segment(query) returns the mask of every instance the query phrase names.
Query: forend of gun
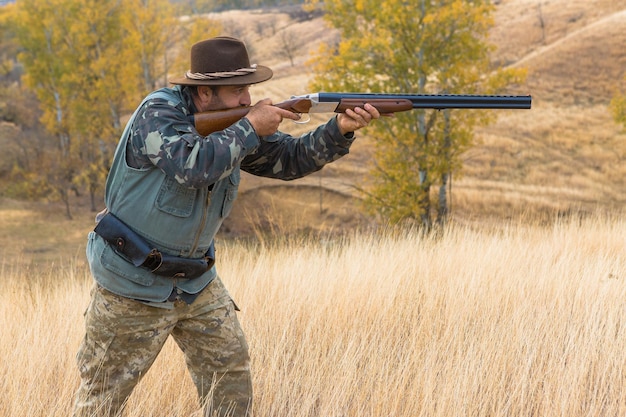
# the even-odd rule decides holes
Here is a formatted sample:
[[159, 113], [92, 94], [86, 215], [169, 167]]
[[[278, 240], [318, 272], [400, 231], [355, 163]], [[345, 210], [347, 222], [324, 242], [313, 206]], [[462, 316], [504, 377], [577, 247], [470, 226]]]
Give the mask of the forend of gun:
[[[530, 95], [523, 96], [481, 95], [422, 95], [400, 94], [352, 93], [320, 93], [293, 96], [288, 100], [275, 104], [275, 106], [300, 114], [307, 113], [342, 113], [349, 109], [361, 107], [368, 103], [375, 107], [381, 114], [387, 114], [419, 109], [530, 109], [532, 100]], [[247, 107], [197, 113], [189, 117], [200, 135], [205, 135], [225, 129], [245, 116], [249, 110]]]

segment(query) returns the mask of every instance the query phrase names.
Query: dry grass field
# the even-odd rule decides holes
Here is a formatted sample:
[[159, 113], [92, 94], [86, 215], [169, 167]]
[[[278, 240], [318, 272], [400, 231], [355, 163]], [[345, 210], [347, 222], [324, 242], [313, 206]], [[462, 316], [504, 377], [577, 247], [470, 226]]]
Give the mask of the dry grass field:
[[[416, 233], [354, 234], [341, 240], [297, 239], [272, 243], [220, 245], [219, 272], [242, 311], [240, 317], [250, 343], [254, 370], [256, 416], [306, 417], [533, 416], [601, 417], [626, 415], [626, 329], [624, 325], [626, 288], [625, 220], [597, 217], [578, 221], [565, 221], [542, 227], [513, 223], [489, 230], [458, 226], [437, 237], [422, 238]], [[68, 416], [78, 381], [73, 359], [83, 332], [82, 312], [86, 308], [91, 281], [81, 259], [37, 269], [16, 268], [4, 257], [0, 265], [0, 327], [3, 331], [0, 346], [0, 416]], [[130, 399], [128, 417], [191, 416], [197, 409], [194, 390], [180, 354], [170, 342]]]

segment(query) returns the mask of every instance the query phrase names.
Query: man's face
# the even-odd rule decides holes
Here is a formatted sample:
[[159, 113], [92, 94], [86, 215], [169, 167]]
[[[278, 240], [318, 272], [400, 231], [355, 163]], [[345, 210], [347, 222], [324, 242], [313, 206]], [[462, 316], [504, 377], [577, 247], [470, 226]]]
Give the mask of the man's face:
[[199, 111], [222, 110], [251, 105], [251, 99], [248, 85], [242, 86], [220, 86], [215, 92], [208, 87], [203, 91], [198, 91], [203, 99], [202, 102], [204, 108]]

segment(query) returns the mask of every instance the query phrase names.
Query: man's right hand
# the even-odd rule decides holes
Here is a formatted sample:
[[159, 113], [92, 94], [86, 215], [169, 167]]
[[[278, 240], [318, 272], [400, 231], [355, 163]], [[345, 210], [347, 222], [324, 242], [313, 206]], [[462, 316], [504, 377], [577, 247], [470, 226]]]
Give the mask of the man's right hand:
[[258, 102], [253, 106], [251, 108], [246, 117], [249, 121], [259, 136], [268, 136], [273, 134], [277, 131], [280, 124], [285, 117], [292, 120], [299, 120], [300, 116], [297, 114], [272, 105], [271, 99], [267, 98]]

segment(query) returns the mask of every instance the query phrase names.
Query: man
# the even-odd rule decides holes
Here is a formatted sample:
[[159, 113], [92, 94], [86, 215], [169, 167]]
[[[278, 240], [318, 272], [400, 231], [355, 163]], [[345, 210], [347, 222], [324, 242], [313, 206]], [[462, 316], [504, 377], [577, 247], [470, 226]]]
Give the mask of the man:
[[[347, 153], [354, 138], [353, 133], [381, 115], [370, 104], [333, 117], [329, 122], [298, 138], [276, 131], [284, 118], [297, 120], [300, 116], [276, 107], [267, 98], [252, 106], [248, 86], [271, 79], [272, 70], [260, 65], [251, 65], [245, 45], [235, 38], [219, 37], [196, 43], [191, 50], [191, 69], [182, 77], [170, 81], [175, 87], [158, 90], [147, 96], [130, 119], [120, 140], [107, 180], [105, 192], [106, 210], [97, 217], [98, 224], [88, 237], [87, 256], [95, 284], [85, 317], [86, 333], [77, 356], [81, 380], [75, 404], [75, 416], [115, 415], [154, 361], [168, 337], [172, 336], [182, 351], [207, 416], [246, 416], [250, 414], [252, 394], [248, 347], [235, 313], [237, 309], [216, 273], [214, 262], [213, 239], [236, 198], [241, 169], [255, 175], [289, 180], [312, 173]], [[224, 130], [202, 137], [188, 118], [192, 113], [233, 108], [251, 105], [247, 116]]]

